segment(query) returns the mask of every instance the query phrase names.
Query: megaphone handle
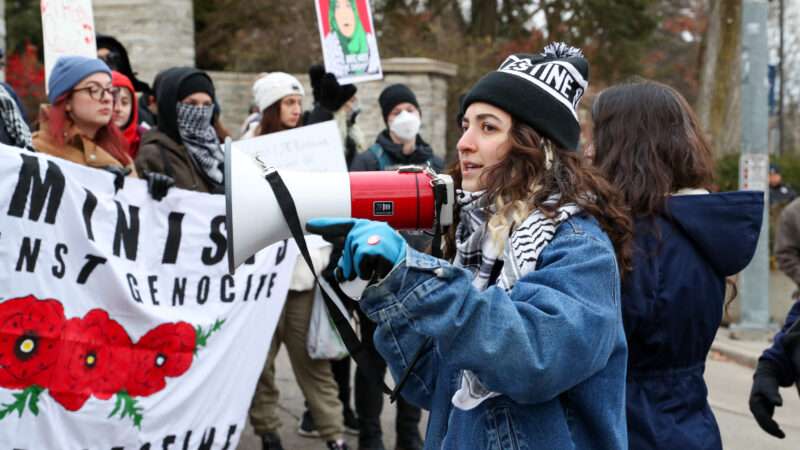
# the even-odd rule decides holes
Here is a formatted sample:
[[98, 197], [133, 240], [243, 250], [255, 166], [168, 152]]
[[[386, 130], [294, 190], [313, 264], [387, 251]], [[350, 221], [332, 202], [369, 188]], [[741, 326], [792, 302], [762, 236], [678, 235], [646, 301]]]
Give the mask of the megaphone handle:
[[[301, 254], [320, 288], [321, 293], [327, 308], [344, 344], [354, 361], [381, 384], [384, 392], [390, 395], [390, 399], [394, 401], [408, 378], [416, 362], [422, 354], [423, 350], [430, 345], [431, 340], [429, 336], [416, 352], [411, 364], [406, 368], [394, 390], [390, 389], [377, 374], [382, 373], [365, 352], [366, 350], [347, 320], [331, 298], [349, 299], [332, 277], [325, 276], [326, 283], [321, 283], [313, 266], [294, 202], [288, 189], [276, 169], [266, 173], [265, 178], [271, 186], [278, 204]], [[329, 286], [333, 287], [333, 292], [328, 292]]]

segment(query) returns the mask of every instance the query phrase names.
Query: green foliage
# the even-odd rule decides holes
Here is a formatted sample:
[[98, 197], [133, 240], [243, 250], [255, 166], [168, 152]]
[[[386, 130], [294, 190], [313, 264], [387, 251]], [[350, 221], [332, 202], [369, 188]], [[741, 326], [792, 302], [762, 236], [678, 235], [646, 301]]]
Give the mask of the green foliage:
[[729, 191], [738, 190], [738, 175], [740, 154], [736, 153], [737, 154], [727, 154], [716, 161], [715, 174], [715, 185], [719, 191]]
[[[741, 154], [737, 153], [731, 153], [718, 158], [716, 162], [715, 175], [715, 184], [719, 191], [729, 191], [738, 190], [739, 162]], [[779, 155], [770, 155], [770, 163], [777, 164], [781, 172], [783, 183], [788, 185], [796, 189], [800, 186], [800, 155], [791, 154]]]
[[[26, 41], [36, 46], [41, 52], [43, 48], [43, 40], [40, 7], [40, 1], [22, 0], [15, 0], [13, 1], [5, 1], [5, 9], [7, 33], [7, 54], [14, 52], [24, 52]], [[43, 57], [40, 52], [40, 61]]]

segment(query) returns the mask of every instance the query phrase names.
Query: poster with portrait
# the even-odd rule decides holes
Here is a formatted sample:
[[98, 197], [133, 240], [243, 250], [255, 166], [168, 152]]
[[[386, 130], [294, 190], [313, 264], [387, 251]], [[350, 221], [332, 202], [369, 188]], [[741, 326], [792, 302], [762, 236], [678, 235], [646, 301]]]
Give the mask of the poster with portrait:
[[334, 74], [340, 84], [354, 83], [382, 79], [383, 76], [373, 22], [371, 9], [368, 0], [315, 0], [319, 28], [326, 71]]

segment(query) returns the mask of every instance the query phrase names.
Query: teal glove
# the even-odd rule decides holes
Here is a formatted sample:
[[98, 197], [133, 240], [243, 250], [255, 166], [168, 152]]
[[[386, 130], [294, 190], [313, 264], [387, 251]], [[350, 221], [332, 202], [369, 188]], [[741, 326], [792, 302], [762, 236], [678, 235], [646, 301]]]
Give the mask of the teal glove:
[[406, 241], [398, 233], [385, 223], [361, 219], [329, 218], [311, 219], [306, 225], [306, 230], [311, 233], [319, 234], [326, 240], [332, 243], [336, 250], [341, 250], [341, 256], [338, 262], [336, 273], [337, 278], [341, 281], [350, 281], [358, 277], [365, 280], [382, 279], [399, 263], [406, 257]]

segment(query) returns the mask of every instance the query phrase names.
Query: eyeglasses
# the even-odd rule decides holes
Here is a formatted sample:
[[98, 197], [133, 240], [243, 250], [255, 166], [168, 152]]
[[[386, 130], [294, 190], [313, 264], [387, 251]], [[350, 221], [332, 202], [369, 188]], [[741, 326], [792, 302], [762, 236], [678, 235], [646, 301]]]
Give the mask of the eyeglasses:
[[104, 88], [98, 84], [92, 83], [85, 87], [77, 89], [73, 89], [73, 92], [87, 91], [90, 97], [94, 100], [98, 101], [102, 101], [105, 93], [107, 93], [112, 96], [112, 101], [116, 100], [119, 94], [119, 88], [113, 86]]

